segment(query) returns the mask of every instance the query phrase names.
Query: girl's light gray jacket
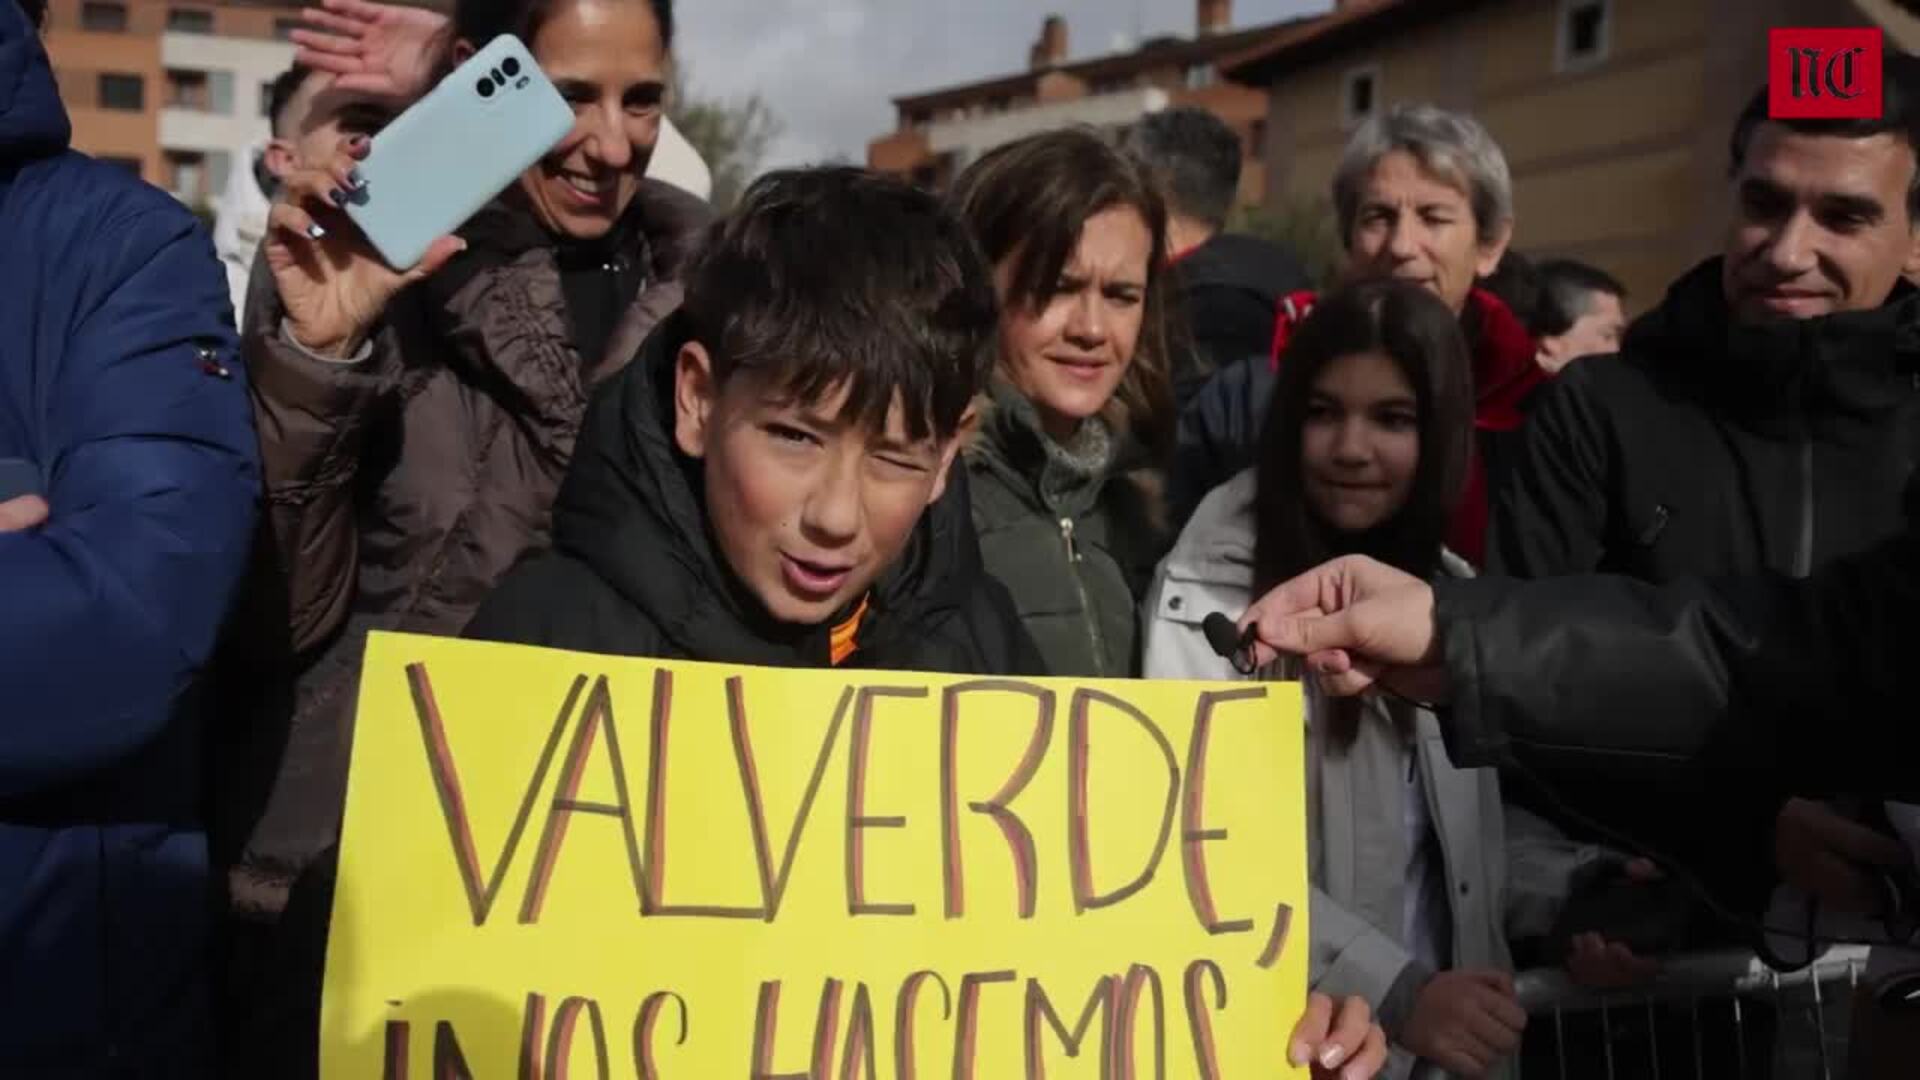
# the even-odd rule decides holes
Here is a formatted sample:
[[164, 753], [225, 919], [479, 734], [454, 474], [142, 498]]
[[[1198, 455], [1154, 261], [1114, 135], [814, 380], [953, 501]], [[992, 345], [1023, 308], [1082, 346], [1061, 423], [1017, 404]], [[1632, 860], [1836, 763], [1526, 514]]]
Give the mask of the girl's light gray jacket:
[[[1396, 1043], [1420, 988], [1432, 974], [1401, 939], [1408, 850], [1402, 797], [1408, 752], [1382, 701], [1370, 699], [1357, 739], [1344, 749], [1325, 744], [1318, 729], [1326, 699], [1308, 683], [1306, 745], [1310, 895], [1310, 986], [1335, 997], [1357, 995], [1368, 1000], [1395, 1047], [1386, 1078], [1437, 1075]], [[1573, 845], [1543, 820], [1502, 803], [1498, 774], [1492, 769], [1456, 769], [1447, 757], [1436, 716], [1420, 709], [1412, 733], [1413, 750], [1444, 864], [1452, 968], [1513, 968], [1508, 939], [1547, 934], [1578, 871], [1612, 855], [1601, 847]], [[1143, 605], [1144, 676], [1228, 681], [1277, 676], [1271, 670], [1244, 677], [1213, 651], [1201, 629], [1204, 618], [1215, 611], [1237, 619], [1253, 601], [1255, 473], [1250, 469], [1208, 495], [1161, 564]], [[1464, 562], [1444, 552], [1448, 573], [1472, 574]], [[1511, 1076], [1518, 1069], [1509, 1061], [1492, 1075]]]

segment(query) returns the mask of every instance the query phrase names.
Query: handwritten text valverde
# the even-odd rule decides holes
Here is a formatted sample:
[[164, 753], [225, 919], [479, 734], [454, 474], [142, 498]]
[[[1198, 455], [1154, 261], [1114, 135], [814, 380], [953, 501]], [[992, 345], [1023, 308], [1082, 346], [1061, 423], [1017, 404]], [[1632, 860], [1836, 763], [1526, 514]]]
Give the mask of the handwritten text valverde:
[[398, 635], [376, 635], [366, 654], [328, 962], [323, 1027], [323, 1077], [554, 1080], [1287, 1076], [1285, 1040], [1305, 1001], [1307, 889], [1300, 696], [1294, 685], [987, 679], [870, 671], [795, 671], [628, 659]]

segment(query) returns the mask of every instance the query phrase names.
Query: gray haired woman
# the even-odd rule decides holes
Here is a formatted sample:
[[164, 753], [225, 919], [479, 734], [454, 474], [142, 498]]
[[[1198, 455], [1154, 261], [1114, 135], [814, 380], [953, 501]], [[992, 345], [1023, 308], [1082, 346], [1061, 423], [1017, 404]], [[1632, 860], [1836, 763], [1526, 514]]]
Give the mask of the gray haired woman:
[[[1535, 346], [1523, 324], [1500, 299], [1475, 284], [1498, 264], [1513, 234], [1512, 176], [1498, 144], [1477, 119], [1428, 104], [1396, 105], [1363, 124], [1351, 137], [1332, 181], [1332, 195], [1347, 254], [1343, 275], [1348, 282], [1394, 279], [1415, 282], [1436, 294], [1459, 319], [1471, 350], [1477, 446], [1447, 540], [1449, 548], [1477, 566], [1482, 560], [1488, 506], [1484, 459], [1494, 454], [1501, 435], [1519, 428], [1523, 400], [1544, 377], [1534, 360]], [[1206, 493], [1252, 463], [1272, 379], [1295, 328], [1314, 304], [1310, 293], [1283, 298], [1270, 353], [1219, 371], [1182, 414], [1168, 484], [1170, 514], [1182, 522]]]

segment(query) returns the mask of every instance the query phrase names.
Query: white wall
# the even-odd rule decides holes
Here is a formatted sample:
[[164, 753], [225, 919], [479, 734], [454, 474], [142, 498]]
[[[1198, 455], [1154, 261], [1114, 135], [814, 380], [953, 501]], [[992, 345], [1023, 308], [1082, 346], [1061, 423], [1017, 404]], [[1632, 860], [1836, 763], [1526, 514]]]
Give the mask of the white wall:
[[[264, 115], [265, 86], [292, 64], [293, 46], [288, 42], [168, 32], [161, 39], [162, 65], [168, 69], [228, 74], [232, 81], [231, 101], [225, 113], [167, 106], [169, 87], [163, 82], [160, 87], [159, 140], [163, 150], [197, 151], [210, 155], [223, 155], [229, 165], [243, 164], [248, 148], [269, 135], [269, 124]], [[209, 175], [203, 196], [216, 197], [224, 187], [224, 175]]]
[[935, 122], [927, 127], [928, 146], [936, 154], [953, 153], [956, 168], [963, 168], [981, 154], [997, 146], [1032, 134], [1076, 124], [1110, 127], [1131, 124], [1142, 115], [1167, 108], [1170, 96], [1159, 88], [1144, 88], [1031, 106], [1013, 110]]

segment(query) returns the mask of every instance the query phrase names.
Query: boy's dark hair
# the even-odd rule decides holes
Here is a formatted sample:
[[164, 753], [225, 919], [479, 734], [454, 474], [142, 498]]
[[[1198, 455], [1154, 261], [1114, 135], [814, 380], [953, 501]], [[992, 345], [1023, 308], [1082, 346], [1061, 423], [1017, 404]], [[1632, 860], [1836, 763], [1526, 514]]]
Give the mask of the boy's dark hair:
[[1105, 414], [1109, 423], [1158, 451], [1171, 442], [1175, 420], [1168, 372], [1171, 349], [1168, 338], [1164, 240], [1167, 214], [1157, 187], [1138, 164], [1088, 128], [1067, 128], [1031, 136], [993, 149], [972, 164], [956, 180], [948, 200], [973, 233], [990, 265], [1012, 262], [1002, 303], [1011, 310], [1043, 307], [1053, 296], [1061, 273], [1076, 250], [1087, 219], [1112, 208], [1129, 207], [1140, 213], [1151, 239], [1140, 337], [1130, 366]]
[[1175, 212], [1219, 228], [1224, 227], [1236, 201], [1243, 162], [1241, 140], [1228, 125], [1206, 109], [1183, 107], [1147, 114], [1132, 126], [1124, 141], [1125, 149], [1158, 179]]
[[750, 185], [732, 214], [715, 224], [685, 272], [684, 314], [692, 337], [707, 348], [718, 385], [740, 372], [752, 372], [797, 401], [815, 400], [846, 385], [845, 414], [879, 431], [897, 397], [912, 438], [954, 436], [971, 401], [985, 386], [993, 361], [998, 315], [991, 274], [964, 226], [932, 196], [900, 182], [850, 167], [773, 171]]
[[43, 29], [45, 22], [48, 6], [48, 0], [17, 0], [28, 19], [29, 24], [37, 30]]
[[1771, 119], [1768, 115], [1769, 89], [1763, 85], [1749, 101], [1735, 123], [1730, 140], [1729, 176], [1738, 176], [1757, 128], [1764, 122], [1777, 124], [1796, 133], [1862, 139], [1887, 132], [1902, 138], [1916, 157], [1916, 173], [1908, 189], [1906, 207], [1911, 225], [1920, 229], [1920, 58], [1889, 49], [1883, 56], [1882, 113], [1877, 119]]
[[1540, 264], [1537, 271], [1539, 282], [1539, 299], [1528, 322], [1529, 331], [1537, 338], [1565, 334], [1590, 308], [1595, 294], [1610, 294], [1624, 302], [1628, 291], [1621, 282], [1600, 268], [1573, 259], [1556, 259]]
[[312, 69], [296, 62], [274, 79], [269, 88], [268, 115], [272, 135], [282, 138], [286, 133], [283, 129], [286, 110], [302, 86], [313, 73]]
[[[1290, 341], [1275, 381], [1257, 464], [1255, 579], [1260, 593], [1333, 557], [1362, 552], [1423, 578], [1433, 572], [1469, 466], [1474, 410], [1470, 355], [1457, 318], [1429, 290], [1408, 282], [1376, 281], [1339, 289], [1319, 300]], [[1305, 495], [1302, 437], [1314, 384], [1331, 361], [1367, 351], [1384, 353], [1396, 364], [1414, 390], [1419, 411], [1419, 462], [1407, 503], [1391, 519], [1363, 535], [1341, 535], [1321, 521]]]

